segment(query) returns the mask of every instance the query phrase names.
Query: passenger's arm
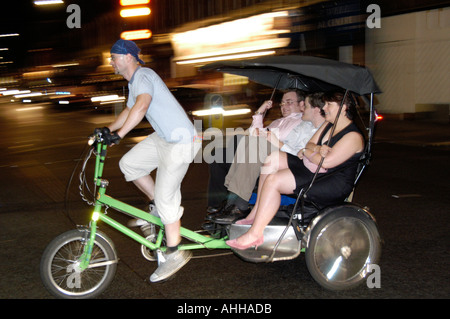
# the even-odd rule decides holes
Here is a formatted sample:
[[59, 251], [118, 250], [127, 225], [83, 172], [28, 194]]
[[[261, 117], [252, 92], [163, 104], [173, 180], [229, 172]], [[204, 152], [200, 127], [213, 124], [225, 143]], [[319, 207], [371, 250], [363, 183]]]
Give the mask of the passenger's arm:
[[269, 100], [263, 103], [258, 109], [255, 115], [252, 116], [253, 120], [249, 130], [250, 135], [255, 135], [255, 136], [259, 135], [259, 129], [263, 129], [264, 125], [263, 123], [265, 112], [272, 107], [273, 103]]
[[362, 135], [356, 132], [351, 132], [346, 134], [331, 148], [326, 145], [321, 146], [317, 145], [312, 149], [308, 149], [304, 152], [304, 156], [307, 156], [310, 161], [316, 164], [320, 163], [322, 157], [324, 157], [324, 160], [322, 164], [322, 168], [330, 168], [335, 167], [345, 162], [352, 156], [357, 153], [362, 151], [364, 147], [364, 141]]
[[275, 134], [270, 131], [267, 131], [266, 138], [269, 142], [275, 146], [280, 149], [283, 147], [284, 143], [277, 138], [276, 134]]

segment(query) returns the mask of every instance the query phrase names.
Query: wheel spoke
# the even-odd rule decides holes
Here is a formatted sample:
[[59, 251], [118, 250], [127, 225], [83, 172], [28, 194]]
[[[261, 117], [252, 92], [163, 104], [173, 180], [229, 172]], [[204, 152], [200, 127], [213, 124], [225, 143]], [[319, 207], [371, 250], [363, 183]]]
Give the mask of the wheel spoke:
[[100, 265], [82, 270], [79, 268], [81, 260], [85, 250], [85, 237], [79, 229], [62, 234], [51, 243], [44, 253], [43, 260], [41, 264], [41, 276], [47, 288], [54, 294], [59, 297], [72, 298], [80, 298], [94, 296], [100, 293], [107, 287], [113, 278], [116, 268], [116, 263], [108, 263], [101, 265], [100, 263], [112, 260], [117, 260], [116, 255], [111, 245], [106, 241], [101, 238], [96, 237], [92, 250], [90, 263], [96, 263]]

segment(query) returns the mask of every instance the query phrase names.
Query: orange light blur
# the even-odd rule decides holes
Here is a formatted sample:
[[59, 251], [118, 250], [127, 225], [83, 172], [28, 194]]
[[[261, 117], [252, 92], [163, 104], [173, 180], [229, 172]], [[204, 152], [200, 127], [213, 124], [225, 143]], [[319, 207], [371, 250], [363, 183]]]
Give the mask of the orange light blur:
[[123, 6], [140, 5], [146, 4], [150, 3], [150, 0], [120, 0], [120, 5]]
[[151, 11], [151, 9], [147, 7], [140, 7], [136, 8], [124, 9], [120, 11], [120, 16], [124, 18], [140, 16], [143, 16], [150, 15]]
[[148, 39], [152, 36], [152, 32], [148, 29], [143, 29], [139, 30], [127, 31], [121, 33], [120, 37], [125, 40], [135, 40]]
[[375, 112], [375, 122], [383, 119], [383, 116]]

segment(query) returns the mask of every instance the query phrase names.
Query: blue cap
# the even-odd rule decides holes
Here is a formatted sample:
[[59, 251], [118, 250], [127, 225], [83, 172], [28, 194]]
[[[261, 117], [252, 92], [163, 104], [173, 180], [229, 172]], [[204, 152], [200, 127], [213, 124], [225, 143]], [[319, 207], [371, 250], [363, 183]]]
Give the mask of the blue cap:
[[145, 64], [138, 56], [139, 52], [141, 51], [138, 47], [133, 41], [120, 39], [111, 47], [110, 53], [121, 54], [130, 54], [134, 57], [135, 57], [137, 61], [141, 64]]

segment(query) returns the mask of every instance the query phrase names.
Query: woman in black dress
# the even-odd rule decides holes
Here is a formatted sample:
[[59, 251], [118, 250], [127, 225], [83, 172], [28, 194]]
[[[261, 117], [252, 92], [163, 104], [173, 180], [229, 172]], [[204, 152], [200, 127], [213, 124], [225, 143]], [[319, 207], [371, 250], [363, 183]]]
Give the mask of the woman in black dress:
[[238, 221], [239, 224], [253, 224], [249, 231], [236, 239], [226, 241], [229, 246], [238, 249], [244, 249], [260, 246], [264, 242], [263, 235], [264, 229], [270, 222], [278, 210], [281, 199], [281, 194], [288, 194], [297, 193], [303, 188], [308, 186], [323, 156], [324, 160], [318, 177], [326, 175], [326, 178], [319, 178], [308, 192], [308, 198], [323, 207], [343, 201], [352, 191], [358, 161], [364, 149], [364, 137], [352, 120], [355, 109], [355, 104], [348, 94], [343, 102], [343, 107], [332, 136], [330, 138], [331, 128], [338, 114], [341, 103], [345, 95], [341, 92], [326, 93], [323, 98], [325, 103], [323, 110], [325, 114], [325, 122], [308, 143], [304, 149], [300, 150], [298, 156], [290, 155], [280, 157], [281, 161], [287, 164], [281, 164], [278, 170], [269, 174], [263, 168], [260, 180], [257, 200], [251, 212], [244, 220]]

